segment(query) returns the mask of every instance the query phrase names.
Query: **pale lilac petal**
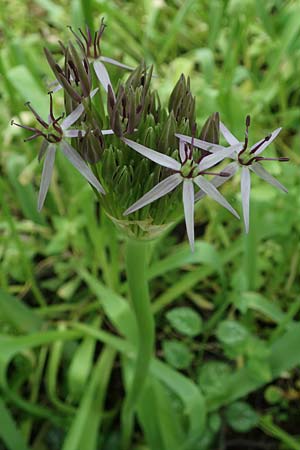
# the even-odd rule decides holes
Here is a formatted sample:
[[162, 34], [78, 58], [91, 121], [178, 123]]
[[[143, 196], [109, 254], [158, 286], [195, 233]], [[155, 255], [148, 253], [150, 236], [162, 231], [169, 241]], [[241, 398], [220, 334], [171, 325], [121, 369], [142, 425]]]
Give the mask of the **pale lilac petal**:
[[181, 165], [179, 162], [172, 158], [168, 156], [151, 149], [133, 141], [126, 138], [122, 138], [123, 142], [124, 142], [133, 149], [142, 155], [155, 162], [162, 166], [178, 171], [181, 169]]
[[200, 189], [204, 192], [210, 197], [212, 198], [222, 206], [229, 210], [232, 214], [238, 218], [240, 218], [238, 214], [225, 198], [217, 189], [214, 185], [203, 177], [199, 176], [195, 178], [194, 177], [194, 181]]
[[41, 181], [38, 198], [38, 210], [39, 212], [42, 208], [50, 185], [54, 164], [55, 160], [56, 149], [56, 145], [52, 144], [49, 144], [48, 148], [47, 148], [43, 166]]
[[104, 190], [100, 183], [91, 170], [75, 149], [67, 142], [63, 140], [60, 144], [61, 149], [66, 158], [70, 161], [72, 165], [76, 168], [87, 181], [96, 188], [99, 193], [105, 194]]
[[104, 135], [109, 135], [114, 134], [114, 131], [111, 129], [107, 129], [109, 130], [101, 130], [101, 133]]
[[181, 183], [182, 179], [179, 174], [173, 174], [162, 181], [155, 186], [137, 201], [126, 210], [123, 214], [125, 216], [132, 213], [145, 206], [160, 198], [170, 192], [174, 189]]
[[86, 132], [83, 130], [78, 130], [73, 129], [69, 130], [65, 130], [64, 135], [65, 137], [74, 138], [78, 137], [85, 136]]
[[[84, 111], [84, 107], [82, 103], [81, 103], [62, 121], [61, 126], [61, 128], [65, 131], [77, 121], [80, 117]], [[90, 94], [90, 99], [91, 97], [92, 99], [99, 89], [97, 88], [95, 88]]]
[[243, 145], [242, 143], [238, 143], [238, 144], [230, 146], [231, 147], [225, 148], [223, 146], [222, 150], [207, 156], [203, 158], [200, 162], [198, 166], [199, 171], [204, 171], [212, 167], [220, 162], [224, 159], [230, 157], [241, 149]]
[[260, 163], [256, 162], [251, 165], [250, 168], [253, 172], [265, 181], [275, 187], [276, 187], [286, 193], [288, 192], [287, 188], [280, 183], [277, 179], [273, 177], [270, 173], [266, 171]]
[[234, 145], [239, 143], [238, 139], [232, 134], [222, 122], [220, 122], [220, 132], [221, 132], [223, 136], [230, 145]]
[[179, 139], [179, 153], [180, 159], [182, 163], [184, 162], [186, 157], [185, 148], [185, 142], [183, 140]]
[[241, 178], [241, 187], [242, 205], [245, 228], [246, 233], [248, 233], [249, 229], [249, 224], [250, 202], [250, 196], [251, 182], [250, 171], [247, 167], [243, 167], [242, 169]]
[[114, 92], [112, 84], [108, 73], [104, 65], [104, 64], [97, 60], [93, 63], [95, 72], [98, 79], [105, 90], [107, 93], [108, 91], [108, 86], [111, 86], [112, 92]]
[[[281, 127], [279, 128], [278, 128], [271, 133], [271, 135], [270, 139], [262, 144], [256, 152], [253, 153], [256, 155], [258, 155], [262, 153], [274, 140], [278, 135], [282, 129], [282, 127]], [[260, 142], [264, 141], [264, 139], [261, 140], [254, 145], [253, 145], [250, 150], [252, 151]]]
[[124, 69], [132, 71], [134, 70], [134, 68], [119, 62], [116, 60], [109, 57], [101, 56], [100, 59], [101, 61], [106, 62], [108, 63]]
[[193, 182], [189, 180], [188, 182], [186, 179], [183, 183], [183, 201], [185, 220], [188, 238], [192, 252], [194, 251], [194, 189]]
[[80, 117], [84, 111], [84, 107], [82, 103], [81, 103], [62, 121], [61, 126], [62, 130], [64, 131], [66, 130], [76, 122]]
[[[222, 172], [225, 172], [229, 174], [228, 177], [216, 176], [214, 176], [210, 182], [217, 188], [222, 185], [228, 180], [233, 177], [233, 176], [237, 171], [239, 169], [239, 165], [235, 162], [231, 162], [231, 163], [227, 165], [223, 170], [222, 168]], [[195, 202], [200, 200], [207, 194], [201, 190], [195, 194]]]
[[199, 139], [193, 138], [189, 136], [176, 133], [175, 136], [179, 138], [179, 139], [183, 141], [191, 144], [193, 142], [194, 147], [200, 148], [204, 150], [209, 151], [212, 153], [224, 150], [224, 146], [207, 142]]

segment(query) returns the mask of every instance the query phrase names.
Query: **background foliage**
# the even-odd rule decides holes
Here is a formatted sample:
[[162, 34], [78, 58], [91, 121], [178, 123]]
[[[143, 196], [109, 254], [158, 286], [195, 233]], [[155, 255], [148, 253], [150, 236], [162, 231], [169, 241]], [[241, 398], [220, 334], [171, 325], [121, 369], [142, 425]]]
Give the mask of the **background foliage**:
[[[197, 251], [190, 253], [181, 223], [152, 247], [149, 277], [157, 328], [157, 360], [153, 362], [149, 383], [138, 409], [139, 425], [136, 429], [136, 449], [166, 450], [175, 449], [203, 450], [244, 448], [300, 449], [298, 404], [300, 393], [299, 365], [300, 309], [299, 285], [300, 227], [299, 127], [300, 1], [206, 0], [101, 1], [1, 0], [0, 37], [0, 128], [1, 132], [0, 299], [0, 448], [11, 450], [43, 449], [118, 449], [119, 429], [118, 415], [122, 396], [121, 367], [130, 367], [134, 346], [135, 326], [126, 302], [127, 285], [124, 273], [123, 242], [107, 218], [97, 208], [91, 189], [63, 159], [59, 159], [46, 207], [40, 215], [36, 210], [37, 187], [42, 173], [37, 161], [38, 142], [23, 143], [24, 133], [9, 125], [12, 116], [30, 124], [31, 118], [23, 104], [28, 100], [42, 112], [47, 112], [46, 82], [52, 78], [43, 56], [43, 45], [56, 50], [58, 40], [70, 39], [67, 24], [76, 27], [105, 18], [108, 25], [103, 42], [103, 53], [129, 64], [136, 64], [143, 58], [154, 65], [158, 76], [153, 82], [165, 100], [181, 73], [191, 76], [193, 93], [197, 96], [197, 117], [200, 124], [214, 111], [219, 111], [223, 120], [236, 135], [242, 136], [246, 113], [252, 116], [251, 139], [253, 143], [278, 126], [284, 126], [275, 145], [280, 155], [290, 157], [289, 164], [270, 163], [269, 168], [289, 189], [288, 197], [256, 179], [252, 195], [251, 232], [245, 236], [241, 225], [213, 202], [202, 200], [196, 218]], [[224, 184], [223, 193], [239, 209], [238, 180]], [[112, 78], [116, 80], [119, 70], [111, 69]]]

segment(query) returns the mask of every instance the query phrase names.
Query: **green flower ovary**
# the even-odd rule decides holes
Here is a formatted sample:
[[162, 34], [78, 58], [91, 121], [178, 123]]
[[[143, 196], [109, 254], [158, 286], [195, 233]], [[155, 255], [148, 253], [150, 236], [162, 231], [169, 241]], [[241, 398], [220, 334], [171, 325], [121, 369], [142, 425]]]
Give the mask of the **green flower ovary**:
[[198, 168], [198, 164], [193, 160], [192, 159], [188, 159], [181, 167], [180, 174], [185, 178], [192, 178], [198, 176], [199, 172]]

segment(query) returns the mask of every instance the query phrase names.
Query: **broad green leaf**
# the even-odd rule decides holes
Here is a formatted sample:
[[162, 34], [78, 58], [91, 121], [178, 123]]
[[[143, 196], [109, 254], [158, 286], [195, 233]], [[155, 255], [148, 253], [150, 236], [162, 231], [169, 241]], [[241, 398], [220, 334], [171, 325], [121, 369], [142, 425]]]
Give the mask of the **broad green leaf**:
[[199, 313], [198, 313], [189, 307], [177, 307], [179, 308], [174, 308], [166, 313], [166, 317], [169, 322], [174, 329], [183, 334], [191, 337], [196, 336], [200, 334], [202, 330], [202, 319]]
[[165, 340], [162, 344], [164, 355], [167, 362], [173, 367], [179, 369], [187, 369], [190, 365], [193, 359], [193, 355], [189, 348], [184, 343], [180, 341], [170, 340]]
[[252, 407], [248, 403], [240, 401], [241, 402], [236, 402], [228, 406], [225, 412], [225, 416], [228, 423], [232, 429], [238, 432], [247, 432], [258, 425], [259, 421], [259, 417]]
[[248, 333], [247, 329], [237, 322], [232, 320], [225, 320], [219, 324], [217, 329], [216, 334], [219, 340], [226, 345], [235, 346], [242, 344], [246, 341], [248, 337]]

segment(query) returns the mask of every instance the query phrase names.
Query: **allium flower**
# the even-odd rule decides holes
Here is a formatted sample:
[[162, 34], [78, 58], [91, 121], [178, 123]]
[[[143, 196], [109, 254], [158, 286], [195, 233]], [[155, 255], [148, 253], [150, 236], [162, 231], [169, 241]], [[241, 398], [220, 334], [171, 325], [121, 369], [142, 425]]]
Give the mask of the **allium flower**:
[[[126, 210], [123, 215], [130, 214], [160, 198], [175, 189], [179, 184], [183, 183], [183, 203], [186, 226], [188, 237], [192, 251], [194, 250], [194, 183], [209, 196], [226, 208], [234, 215], [239, 218], [237, 213], [219, 192], [214, 185], [207, 180], [203, 175], [216, 175], [206, 170], [215, 165], [241, 147], [240, 143], [232, 147], [226, 148], [213, 144], [204, 141], [200, 141], [203, 149], [210, 151], [214, 148], [218, 148], [219, 151], [197, 161], [193, 159], [193, 141], [191, 147], [179, 139], [179, 150], [180, 162], [167, 155], [158, 152], [126, 138], [122, 138], [123, 142], [142, 155], [162, 166], [171, 169], [174, 173], [159, 183]], [[227, 177], [226, 172], [222, 172], [217, 175]]]
[[133, 70], [133, 68], [117, 61], [109, 57], [103, 56], [102, 54], [100, 45], [102, 36], [104, 32], [106, 26], [104, 23], [104, 19], [102, 19], [98, 30], [94, 33], [93, 37], [88, 26], [86, 26], [86, 31], [85, 33], [79, 28], [80, 35], [74, 31], [71, 27], [69, 27], [83, 53], [93, 65], [95, 73], [98, 79], [103, 86], [106, 91], [108, 91], [108, 86], [112, 87], [108, 73], [103, 63], [108, 63], [119, 67], [128, 70]]
[[[45, 156], [43, 167], [41, 182], [38, 199], [38, 211], [42, 209], [49, 187], [52, 175], [57, 147], [61, 150], [64, 155], [89, 183], [101, 194], [105, 194], [103, 187], [77, 151], [67, 142], [66, 138], [76, 138], [84, 136], [85, 130], [69, 129], [80, 117], [84, 111], [84, 107], [82, 103], [77, 106], [74, 111], [59, 123], [62, 117], [54, 118], [52, 93], [50, 91], [50, 113], [47, 122], [39, 115], [29, 103], [27, 105], [34, 115], [42, 129], [21, 125], [12, 121], [12, 124], [33, 132], [33, 135], [26, 139], [27, 142], [41, 136], [44, 140], [38, 157], [39, 161]], [[102, 134], [111, 134], [113, 130], [104, 130]], [[97, 89], [91, 93], [93, 95]]]
[[[250, 199], [251, 179], [251, 171], [270, 184], [287, 193], [287, 189], [268, 172], [263, 167], [260, 163], [262, 161], [275, 161], [284, 162], [290, 160], [284, 157], [274, 158], [266, 158], [259, 155], [271, 144], [281, 131], [279, 127], [270, 134], [249, 148], [248, 147], [248, 131], [250, 124], [250, 116], [247, 116], [246, 121], [246, 127], [244, 143], [240, 142], [226, 127], [221, 121], [220, 124], [220, 131], [228, 143], [232, 146], [236, 146], [241, 143], [241, 148], [236, 147], [232, 154], [231, 153], [230, 158], [236, 161], [223, 169], [226, 173], [230, 167], [231, 177], [241, 168], [241, 184], [242, 206], [245, 226], [245, 230], [248, 234], [249, 228]], [[186, 142], [193, 142], [196, 147], [202, 148], [202, 142], [191, 137], [179, 134], [178, 137]], [[215, 180], [216, 185], [221, 185], [220, 180]], [[212, 148], [211, 152], [218, 152], [218, 149]]]

